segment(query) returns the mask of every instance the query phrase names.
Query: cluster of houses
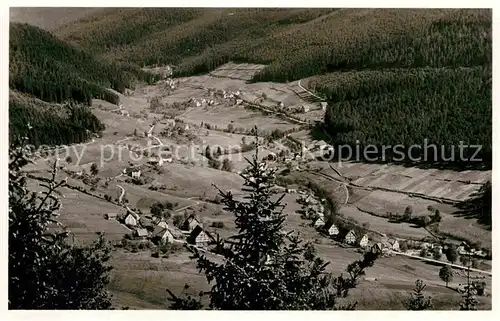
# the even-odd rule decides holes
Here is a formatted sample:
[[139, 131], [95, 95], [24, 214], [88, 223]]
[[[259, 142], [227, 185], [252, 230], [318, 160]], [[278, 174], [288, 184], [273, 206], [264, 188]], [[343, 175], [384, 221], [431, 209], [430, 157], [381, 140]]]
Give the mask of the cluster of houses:
[[189, 103], [191, 107], [195, 107], [210, 106], [216, 105], [216, 102], [212, 99], [206, 99], [204, 98], [200, 99], [192, 98], [187, 102]]
[[169, 225], [166, 219], [163, 217], [147, 215], [140, 216], [132, 211], [128, 211], [123, 214], [111, 213], [104, 214], [105, 219], [110, 220], [114, 219], [125, 225], [133, 231], [133, 236], [137, 239], [149, 239], [154, 243], [159, 245], [164, 244], [169, 244], [177, 240], [185, 239], [189, 243], [201, 247], [205, 247], [214, 240], [210, 233], [203, 228], [203, 224], [193, 215], [188, 216], [180, 228], [180, 229]]
[[487, 257], [488, 255], [483, 250], [479, 249], [470, 248], [470, 247], [466, 242], [462, 242], [457, 248], [457, 252], [459, 255], [476, 257], [483, 258]]
[[[331, 238], [348, 245], [355, 246], [366, 249], [369, 249], [369, 235], [360, 229], [349, 229], [331, 222], [328, 226], [324, 215], [324, 207], [322, 204], [323, 200], [318, 199], [312, 195], [308, 194], [304, 195], [302, 192], [297, 201], [302, 204], [306, 212], [306, 217], [312, 218], [314, 227], [319, 231], [327, 234]], [[383, 253], [390, 251], [399, 251], [399, 242], [395, 239], [388, 239], [381, 242], [378, 242], [372, 245], [371, 251]]]
[[[287, 106], [282, 102], [278, 102], [276, 108], [279, 111], [284, 111], [294, 113], [307, 113], [311, 111], [311, 104], [296, 105], [292, 106]], [[326, 111], [327, 106], [327, 102], [320, 102], [320, 107], [322, 111]]]
[[175, 81], [171, 78], [167, 78], [165, 81], [165, 84], [166, 88], [173, 90], [177, 87], [178, 83], [179, 82]]
[[283, 111], [295, 113], [306, 113], [310, 111], [311, 109], [312, 108], [308, 105], [298, 105], [286, 107], [284, 103], [283, 102], [279, 102], [276, 107], [278, 110], [279, 111]]
[[172, 156], [165, 157], [157, 156], [151, 156], [148, 161], [148, 164], [155, 166], [159, 166], [160, 167], [164, 165], [164, 163], [172, 163], [173, 159], [172, 160]]
[[63, 167], [64, 171], [75, 176], [79, 177], [90, 174], [91, 170], [90, 170], [94, 162], [89, 162], [89, 163], [78, 165], [74, 164], [70, 164], [68, 163]]
[[214, 89], [210, 88], [206, 88], [207, 94], [210, 98], [208, 99], [204, 99], [200, 100], [192, 99], [192, 103], [194, 103], [196, 107], [201, 107], [204, 103], [210, 106], [219, 104], [215, 100], [221, 100], [227, 102], [231, 105], [239, 105], [244, 102], [241, 98], [241, 92], [238, 90], [235, 92], [228, 91], [219, 89], [219, 90]]
[[325, 156], [328, 153], [332, 153], [334, 150], [333, 146], [330, 145], [323, 140], [318, 141], [314, 141], [308, 146], [303, 146], [301, 152], [297, 152], [292, 154], [284, 155], [282, 159], [285, 163], [294, 162], [300, 162], [314, 159]]
[[123, 174], [130, 177], [134, 179], [139, 179], [141, 176], [141, 166], [131, 166], [124, 169], [123, 170]]
[[165, 119], [160, 121], [161, 124], [166, 125], [165, 131], [171, 130], [175, 130], [180, 129], [186, 131], [188, 131], [190, 128], [189, 124], [182, 122], [184, 121], [173, 119]]

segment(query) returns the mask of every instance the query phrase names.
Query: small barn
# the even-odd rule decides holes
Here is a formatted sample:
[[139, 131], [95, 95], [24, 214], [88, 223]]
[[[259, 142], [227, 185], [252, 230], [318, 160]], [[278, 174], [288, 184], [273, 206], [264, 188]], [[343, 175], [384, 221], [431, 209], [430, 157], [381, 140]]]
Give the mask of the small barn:
[[367, 234], [364, 234], [358, 241], [358, 245], [363, 248], [367, 247], [368, 245], [368, 243], [369, 239]]
[[139, 170], [135, 170], [137, 171], [132, 171], [131, 173], [131, 177], [134, 178], [138, 179], [138, 177], [139, 179], [141, 175], [141, 171]]
[[321, 109], [322, 111], [326, 111], [328, 104], [327, 102], [321, 102], [320, 105], [321, 105]]
[[316, 141], [314, 144], [314, 148], [316, 148], [320, 150], [324, 150], [328, 145], [324, 140], [319, 140], [321, 141]]
[[153, 228], [154, 226], [154, 224], [151, 219], [149, 219], [145, 217], [141, 217], [139, 220], [139, 224], [144, 228]]
[[148, 163], [152, 165], [163, 166], [164, 160], [163, 158], [158, 156], [154, 156], [149, 159]]
[[141, 174], [141, 171], [139, 167], [133, 166], [134, 167], [129, 167], [124, 170], [127, 175], [133, 178], [139, 178]]
[[328, 232], [329, 236], [333, 237], [337, 236], [340, 232], [338, 228], [335, 224], [333, 224], [329, 227]]
[[131, 213], [128, 213], [125, 217], [124, 221], [125, 225], [135, 227], [133, 226], [137, 226], [138, 222], [136, 217]]
[[158, 226], [166, 229], [168, 228], [168, 224], [163, 217], [154, 217], [152, 221], [155, 226]]
[[116, 213], [106, 213], [105, 215], [104, 213], [104, 218], [108, 220], [117, 219], [118, 214]]
[[310, 106], [306, 105], [302, 105], [300, 109], [300, 110], [302, 113], [306, 113], [310, 111]]
[[351, 245], [356, 244], [356, 232], [355, 234], [354, 230], [350, 230], [345, 236], [344, 238], [344, 242], [347, 244]]
[[139, 228], [135, 230], [135, 236], [142, 238], [144, 238], [148, 236], [148, 231], [145, 229], [143, 228]]
[[202, 227], [198, 224], [191, 232], [188, 238], [187, 239], [188, 243], [201, 247], [205, 247], [209, 245], [207, 244], [212, 240], [208, 232], [204, 231]]
[[183, 230], [190, 231], [194, 230], [196, 227], [197, 226], [201, 226], [202, 224], [196, 217], [194, 214], [191, 214], [185, 221], [183, 225]]
[[322, 219], [321, 217], [317, 219], [314, 224], [314, 227], [318, 229], [318, 228], [322, 228], [325, 224], [324, 219], [323, 221], [323, 217]]

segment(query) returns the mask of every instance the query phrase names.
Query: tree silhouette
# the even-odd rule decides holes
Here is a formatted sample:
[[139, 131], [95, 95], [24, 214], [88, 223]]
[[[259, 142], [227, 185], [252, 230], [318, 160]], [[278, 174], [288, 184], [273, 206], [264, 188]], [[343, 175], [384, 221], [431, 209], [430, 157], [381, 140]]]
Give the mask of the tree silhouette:
[[446, 265], [442, 267], [439, 272], [439, 277], [446, 283], [446, 287], [448, 287], [448, 283], [452, 281], [453, 279], [453, 272], [450, 266], [448, 265]]
[[[247, 194], [245, 202], [234, 199], [232, 193], [218, 190], [226, 210], [234, 214], [237, 233], [226, 239], [218, 238], [217, 247], [220, 259], [215, 260], [199, 251], [195, 248], [191, 248], [198, 267], [205, 275], [212, 287], [209, 293], [209, 308], [219, 310], [273, 310], [354, 309], [356, 304], [339, 305], [336, 299], [346, 297], [351, 289], [356, 287], [358, 278], [365, 274], [365, 269], [373, 265], [378, 255], [370, 252], [361, 259], [348, 265], [346, 276], [333, 277], [326, 269], [329, 263], [317, 256], [311, 243], [304, 243], [299, 236], [291, 231], [285, 231], [283, 226], [286, 216], [283, 212], [284, 206], [281, 202], [284, 195], [278, 197], [273, 189], [275, 174], [275, 170], [266, 168], [265, 164], [260, 162], [256, 151], [243, 177], [245, 181], [243, 189]], [[171, 297], [174, 302], [173, 307], [180, 309], [191, 302], [186, 297]]]
[[470, 198], [460, 203], [457, 207], [461, 210], [455, 213], [467, 217], [473, 217], [477, 218], [480, 223], [487, 225], [491, 227], [492, 221], [491, 214], [492, 216], [492, 186], [490, 180], [481, 186], [481, 188], [476, 193], [472, 194]]
[[426, 286], [422, 280], [416, 280], [414, 289], [410, 296], [410, 298], [403, 302], [407, 310], [426, 310], [432, 308], [432, 302], [430, 297], [425, 297], [423, 292]]
[[111, 307], [111, 300], [106, 288], [109, 281], [109, 261], [111, 249], [101, 234], [92, 246], [74, 246], [68, 237], [68, 233], [56, 219], [61, 206], [57, 196], [59, 188], [65, 185], [65, 180], [61, 181], [56, 180], [57, 162], [53, 166], [50, 178], [39, 178], [45, 190], [39, 193], [31, 192], [27, 189], [27, 174], [21, 170], [29, 161], [25, 148], [15, 144], [9, 151], [9, 284], [8, 293], [9, 309], [107, 309]]

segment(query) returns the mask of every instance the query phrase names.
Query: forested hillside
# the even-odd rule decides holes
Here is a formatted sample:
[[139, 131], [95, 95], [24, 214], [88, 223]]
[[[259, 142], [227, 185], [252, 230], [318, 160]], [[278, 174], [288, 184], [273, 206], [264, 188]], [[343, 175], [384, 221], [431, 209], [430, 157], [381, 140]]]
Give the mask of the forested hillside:
[[[97, 58], [81, 49], [68, 44], [48, 32], [27, 24], [12, 23], [10, 27], [9, 51], [9, 87], [17, 92], [14, 97], [22, 97], [21, 93], [38, 99], [31, 99], [29, 103], [11, 97], [10, 102], [11, 137], [20, 131], [24, 121], [29, 119], [35, 131], [41, 135], [34, 135], [36, 143], [49, 144], [79, 142], [86, 137], [84, 129], [92, 131], [102, 127], [88, 110], [79, 112], [78, 116], [74, 114], [66, 119], [70, 124], [60, 124], [60, 115], [51, 108], [40, 105], [40, 101], [51, 103], [59, 103], [72, 102], [90, 106], [92, 98], [98, 97], [116, 103], [117, 97], [106, 88], [112, 88], [121, 92], [138, 80], [145, 81], [152, 80], [150, 75], [146, 73], [136, 66], [130, 64], [110, 62], [101, 58]], [[47, 128], [52, 130], [44, 133]]]
[[[428, 163], [446, 163], [452, 157], [456, 158], [451, 163], [459, 163], [460, 156], [458, 147], [461, 141], [465, 145], [482, 145], [482, 149], [473, 157], [484, 161], [468, 165], [491, 167], [492, 133], [491, 67], [482, 66], [467, 68], [431, 68], [335, 73], [313, 78], [309, 83], [330, 100], [330, 106], [325, 116], [325, 129], [336, 144], [353, 146], [360, 145], [403, 145], [407, 148], [412, 145], [424, 146], [427, 139], [427, 145], [435, 144], [437, 148], [437, 158], [433, 149], [428, 150]], [[411, 156], [415, 159], [425, 156], [423, 149], [413, 148]], [[476, 151], [476, 147], [467, 149], [464, 153], [464, 158], [472, 157]], [[394, 157], [387, 151], [386, 156], [389, 160]]]
[[[100, 131], [104, 129], [104, 125], [95, 117], [87, 106], [69, 103], [65, 104], [60, 104], [48, 103], [35, 98], [30, 97], [15, 91], [11, 90], [9, 101], [9, 132], [11, 138], [28, 136], [29, 143], [37, 146], [42, 145], [60, 145], [86, 141], [90, 138], [92, 133]], [[31, 130], [27, 130], [27, 123], [31, 126]]]
[[469, 66], [491, 61], [491, 16], [490, 10], [423, 9], [213, 9], [145, 8], [141, 9], [111, 9], [87, 19], [74, 22], [60, 28], [55, 32], [64, 39], [76, 43], [94, 52], [124, 61], [148, 65], [156, 63], [177, 65], [177, 73], [184, 75], [209, 71], [230, 60], [234, 61], [270, 64], [264, 71], [256, 76], [256, 80], [275, 81], [293, 80], [339, 69], [352, 69], [439, 66]]
[[[404, 150], [413, 145], [423, 146], [426, 139], [428, 145], [435, 144], [437, 148], [437, 158], [433, 149], [427, 150], [428, 159], [421, 159], [425, 163], [435, 163], [462, 167], [491, 168], [492, 134], [492, 59], [491, 16], [461, 13], [433, 22], [422, 37], [384, 44], [385, 49], [377, 50], [365, 55], [362, 51], [343, 62], [332, 63], [329, 67], [336, 72], [313, 77], [308, 82], [308, 86], [328, 98], [330, 107], [325, 117], [325, 130], [335, 144], [346, 144], [351, 146], [382, 145], [404, 145]], [[475, 155], [477, 147], [467, 148], [462, 157], [458, 148], [461, 141], [465, 145], [482, 145], [481, 150]], [[414, 148], [411, 153], [412, 159], [425, 158], [425, 149]], [[410, 152], [405, 152], [405, 162], [415, 162], [409, 157]], [[465, 159], [473, 156], [481, 162], [470, 162]], [[385, 155], [390, 160], [393, 156], [390, 152]], [[366, 161], [362, 154], [356, 156]]]

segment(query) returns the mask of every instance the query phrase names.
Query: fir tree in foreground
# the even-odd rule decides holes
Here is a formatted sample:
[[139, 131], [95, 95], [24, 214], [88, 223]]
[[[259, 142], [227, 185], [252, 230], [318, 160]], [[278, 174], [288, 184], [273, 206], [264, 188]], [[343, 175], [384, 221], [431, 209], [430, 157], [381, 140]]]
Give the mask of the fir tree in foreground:
[[426, 286], [422, 280], [417, 280], [415, 283], [415, 287], [412, 294], [411, 294], [409, 299], [404, 302], [405, 307], [409, 310], [427, 310], [432, 308], [432, 303], [430, 297], [425, 297], [423, 292]]
[[[317, 256], [314, 246], [310, 243], [305, 243], [295, 232], [283, 230], [286, 216], [283, 212], [284, 206], [281, 201], [284, 195], [280, 196], [273, 190], [275, 171], [266, 168], [265, 164], [259, 162], [258, 149], [247, 170], [242, 176], [245, 180], [243, 189], [247, 194], [244, 201], [238, 200], [229, 192], [218, 191], [226, 210], [234, 214], [237, 233], [225, 240], [218, 239], [216, 246], [216, 254], [203, 254], [195, 248], [193, 258], [197, 260], [197, 266], [205, 275], [212, 287], [209, 293], [209, 308], [217, 310], [311, 310], [354, 309], [356, 303], [342, 304], [351, 289], [356, 287], [359, 277], [365, 273], [365, 269], [373, 265], [377, 255], [372, 253], [365, 254], [363, 258], [350, 264], [347, 268], [347, 273], [336, 277], [326, 270], [329, 263]], [[173, 303], [170, 308], [179, 309], [202, 308], [194, 302], [192, 297], [177, 296], [170, 292]]]
[[101, 235], [92, 246], [81, 247], [69, 244], [66, 232], [57, 232], [52, 227], [58, 226], [57, 217], [60, 205], [57, 195], [57, 189], [65, 185], [65, 181], [57, 181], [56, 177], [57, 161], [54, 165], [51, 178], [39, 184], [47, 190], [38, 193], [27, 190], [26, 174], [21, 170], [30, 160], [25, 156], [26, 149], [22, 147], [11, 147], [9, 154], [9, 285], [8, 293], [9, 309], [106, 309], [111, 307], [110, 297], [105, 287], [109, 281], [109, 272], [111, 268], [108, 264], [110, 249]]
[[[469, 310], [473, 311], [477, 310], [477, 306], [479, 303], [476, 298], [477, 291], [473, 283], [470, 276], [472, 261], [470, 254], [467, 254], [464, 257], [463, 264], [467, 266], [467, 284], [460, 291], [462, 294], [463, 300], [460, 304], [460, 310]], [[469, 245], [465, 246], [465, 252], [470, 253], [471, 249]]]

